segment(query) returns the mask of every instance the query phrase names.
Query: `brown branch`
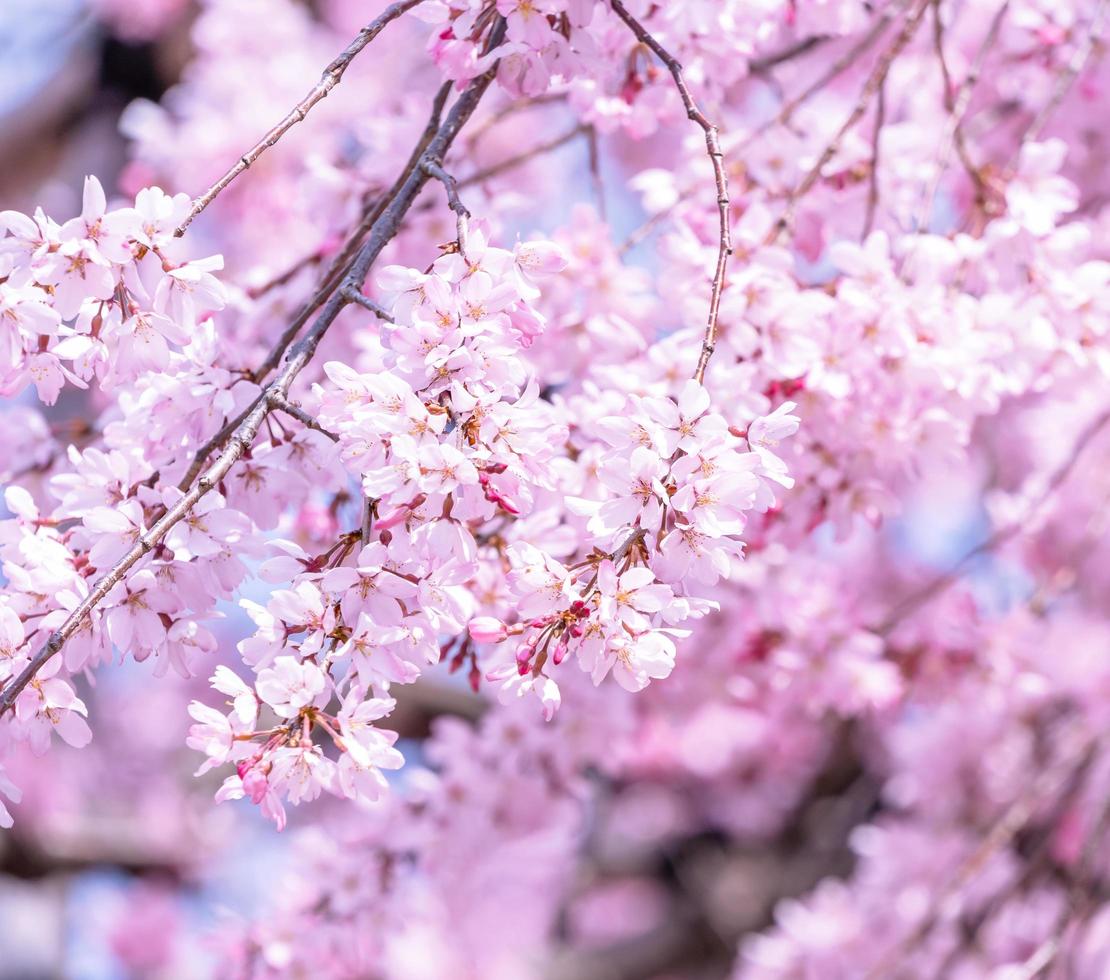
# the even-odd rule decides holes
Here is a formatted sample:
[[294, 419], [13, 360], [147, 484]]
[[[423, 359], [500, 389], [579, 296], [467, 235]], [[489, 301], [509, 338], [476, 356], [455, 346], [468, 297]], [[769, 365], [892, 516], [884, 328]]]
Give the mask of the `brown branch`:
[[361, 290], [354, 289], [348, 291], [347, 297], [350, 301], [359, 305], [366, 309], [383, 321], [391, 323], [395, 322], [393, 315], [378, 303], [365, 295]]
[[764, 244], [773, 245], [792, 223], [798, 201], [815, 185], [824, 168], [837, 152], [843, 139], [864, 115], [871, 101], [883, 84], [894, 61], [912, 40], [921, 22], [930, 0], [916, 0], [895, 40], [879, 59], [871, 72], [857, 101], [850, 114], [827, 145], [814, 165], [798, 185], [787, 197], [784, 211], [769, 233]]
[[278, 410], [296, 419], [308, 428], [318, 431], [334, 442], [338, 442], [339, 436], [322, 425], [318, 420], [295, 404], [284, 398], [274, 398], [272, 402], [273, 409]]
[[[401, 223], [429, 178], [422, 162], [443, 157], [477, 106], [499, 67], [497, 62], [483, 74], [471, 80], [424, 151], [402, 177], [397, 193], [381, 211], [338, 288], [332, 293], [305, 336], [290, 351], [276, 377], [265, 388], [230, 435], [225, 449], [194, 485], [141, 536], [133, 547], [105, 574], [59, 628], [54, 631], [20, 674], [9, 682], [0, 695], [0, 717], [13, 706], [17, 696], [77, 630], [95, 607], [135, 564], [148, 554], [178, 522], [185, 518], [200, 499], [217, 486], [235, 463], [249, 450], [265, 418], [288, 401], [288, 393], [292, 383], [311, 360], [322, 338], [345, 306], [350, 303], [349, 290], [360, 288], [370, 267], [388, 243], [399, 233]], [[505, 34], [505, 20], [499, 17], [490, 33], [488, 49], [499, 46]]]
[[[421, 155], [440, 126], [444, 106], [453, 86], [453, 82], [445, 82], [435, 95], [429, 121], [411, 154], [401, 175], [387, 193], [378, 199], [369, 207], [341, 250], [332, 261], [315, 293], [301, 307], [261, 365], [252, 374], [253, 381], [262, 382], [278, 365], [285, 352], [315, 311], [333, 292], [349, 269], [355, 253], [366, 235], [380, 216], [386, 205], [399, 191], [406, 175], [417, 165]], [[181, 489], [187, 489], [199, 473], [208, 457], [224, 444], [253, 408], [257, 401], [247, 406], [238, 416], [229, 420], [196, 453], [192, 462], [179, 483]]]
[[340, 81], [351, 62], [392, 21], [424, 0], [399, 0], [386, 9], [372, 22], [361, 30], [347, 48], [326, 67], [319, 81], [297, 105], [257, 143], [239, 159], [235, 165], [193, 202], [187, 215], [175, 231], [175, 236], [181, 237], [193, 220], [240, 174], [248, 169], [266, 150], [276, 144], [293, 126], [302, 121], [316, 104], [324, 99]]
[[950, 152], [954, 146], [967, 173], [975, 185], [977, 202], [982, 206], [987, 201], [987, 189], [982, 175], [971, 159], [961, 125], [986, 60], [997, 37], [1011, 0], [1004, 0], [992, 19], [986, 35], [976, 54], [972, 64], [956, 95], [952, 94], [952, 79], [944, 52], [942, 23], [939, 0], [934, 0], [934, 47], [941, 70], [944, 88], [944, 103], [948, 113], [945, 130], [941, 138], [935, 174], [931, 183], [926, 189], [913, 227], [920, 233], [925, 232], [939, 186], [947, 166]]
[[709, 311], [701, 350], [693, 377], [699, 383], [703, 381], [708, 361], [714, 351], [720, 302], [724, 284], [728, 258], [732, 251], [729, 212], [730, 206], [727, 177], [716, 126], [712, 124], [696, 104], [685, 80], [680, 63], [629, 13], [620, 0], [611, 0], [612, 10], [623, 20], [640, 42], [649, 48], [667, 67], [685, 107], [688, 118], [703, 130], [708, 155], [713, 169], [716, 188], [720, 230], [717, 262], [712, 281]]
[[601, 172], [599, 152], [599, 141], [596, 126], [588, 125], [585, 133], [587, 141], [588, 157], [588, 166], [591, 177], [591, 181], [599, 215], [602, 221], [607, 223], [607, 210], [604, 183]]
[[444, 187], [449, 208], [456, 216], [457, 242], [460, 253], [465, 257], [467, 249], [468, 225], [471, 214], [462, 202], [458, 192], [458, 183], [455, 177], [445, 170], [439, 160], [427, 159], [422, 162], [422, 168], [427, 175], [441, 183]]
[[815, 35], [800, 40], [778, 51], [752, 59], [748, 61], [748, 74], [763, 74], [783, 63], [793, 60], [806, 54], [831, 40], [829, 35]]

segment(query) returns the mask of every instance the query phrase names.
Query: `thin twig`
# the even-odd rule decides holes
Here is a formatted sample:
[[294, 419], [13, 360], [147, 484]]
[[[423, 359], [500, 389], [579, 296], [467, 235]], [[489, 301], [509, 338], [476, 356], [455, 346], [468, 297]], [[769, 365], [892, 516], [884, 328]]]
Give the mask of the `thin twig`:
[[[497, 69], [497, 62], [483, 74], [471, 80], [415, 164], [404, 175], [397, 193], [382, 210], [337, 290], [332, 293], [305, 336], [291, 349], [275, 379], [266, 386], [244, 418], [228, 438], [227, 445], [217, 459], [183, 495], [94, 586], [87, 597], [72, 612], [62, 625], [54, 631], [20, 674], [9, 682], [0, 695], [0, 717], [14, 706], [15, 700], [46, 662], [58, 652], [115, 584], [159, 543], [172, 528], [192, 511], [193, 505], [214, 488], [249, 449], [267, 415], [287, 401], [290, 386], [311, 359], [326, 332], [349, 301], [349, 290], [360, 288], [372, 264], [397, 233], [404, 218], [429, 178], [422, 164], [425, 159], [440, 159], [445, 155], [491, 83]], [[488, 49], [500, 46], [505, 34], [505, 20], [499, 17], [490, 32]]]
[[748, 61], [748, 71], [750, 75], [763, 74], [783, 63], [793, 60], [806, 54], [831, 40], [829, 35], [815, 35], [800, 40], [778, 51], [752, 59]]
[[898, 603], [874, 632], [880, 635], [886, 635], [903, 619], [954, 583], [968, 564], [976, 558], [991, 551], [1012, 538], [1028, 525], [1031, 519], [1068, 478], [1085, 449], [1110, 422], [1110, 409], [1100, 414], [1085, 428], [1077, 439], [1068, 458], [1052, 475], [1042, 492], [1020, 518], [1004, 526], [966, 553], [950, 568]]
[[363, 514], [361, 525], [360, 538], [361, 544], [365, 547], [369, 542], [373, 527], [377, 500], [366, 497], [364, 497]]
[[338, 442], [339, 436], [324, 426], [314, 417], [286, 398], [274, 398], [272, 402], [273, 408], [291, 416], [307, 427], [321, 433], [334, 442]]
[[776, 125], [788, 125], [796, 111], [817, 93], [825, 89], [830, 82], [849, 68], [857, 64], [861, 58], [883, 33], [894, 17], [894, 11], [886, 10], [875, 22], [867, 32], [849, 49], [835, 61], [803, 91], [783, 105], [779, 112], [760, 126], [751, 134], [750, 139], [763, 134]]
[[1011, 0], [1004, 0], [992, 19], [986, 35], [957, 94], [952, 94], [952, 81], [943, 46], [943, 23], [941, 19], [939, 0], [934, 1], [934, 46], [941, 70], [944, 89], [944, 103], [948, 113], [945, 130], [941, 138], [934, 177], [925, 191], [913, 226], [921, 234], [928, 229], [928, 220], [953, 147], [955, 148], [969, 176], [975, 185], [977, 202], [982, 205], [986, 204], [987, 194], [984, 179], [970, 157], [961, 125], [988, 55], [996, 40]]
[[328, 94], [340, 81], [351, 62], [392, 21], [424, 0], [398, 0], [362, 30], [343, 52], [326, 67], [319, 81], [297, 105], [257, 143], [239, 159], [235, 165], [193, 202], [187, 215], [175, 231], [176, 236], [181, 237], [193, 220], [240, 174], [249, 168], [266, 150], [274, 145], [294, 126], [305, 118], [310, 110]]
[[347, 291], [347, 298], [352, 302], [363, 307], [385, 322], [391, 323], [395, 322], [393, 315], [387, 310], [371, 298], [366, 296], [361, 290], [355, 289]]
[[648, 47], [667, 67], [685, 107], [688, 118], [703, 130], [706, 148], [713, 170], [716, 187], [719, 218], [719, 233], [718, 256], [712, 281], [709, 311], [701, 350], [693, 377], [699, 384], [703, 381], [707, 365], [715, 347], [718, 317], [728, 258], [732, 251], [729, 210], [730, 206], [727, 177], [716, 126], [712, 124], [696, 104], [685, 80], [680, 63], [629, 13], [620, 0], [611, 0], [612, 10], [623, 20], [640, 42]]
[[579, 124], [565, 133], [482, 169], [459, 180], [457, 185], [461, 188], [480, 183], [513, 169], [530, 160], [560, 147], [587, 131], [587, 126]]
[[426, 159], [421, 165], [428, 176], [438, 181], [444, 186], [449, 209], [456, 214], [457, 243], [460, 252], [465, 259], [467, 251], [468, 225], [471, 214], [462, 202], [458, 192], [458, 183], [455, 177], [445, 170], [439, 160]]
[[595, 126], [589, 124], [586, 128], [586, 134], [588, 154], [588, 166], [591, 177], [591, 181], [599, 216], [603, 222], [607, 222], [607, 212], [605, 190], [600, 166], [599, 143], [597, 130]]
[[871, 101], [883, 84], [893, 63], [913, 38], [920, 24], [930, 0], [916, 0], [893, 43], [880, 57], [869, 76], [858, 100], [847, 118], [827, 145], [811, 169], [787, 197], [784, 211], [769, 233], [764, 244], [771, 245], [791, 226], [798, 201], [811, 189], [820, 177], [823, 169], [836, 154], [843, 139], [864, 115]]
[[886, 96], [886, 87], [883, 83], [879, 88], [871, 142], [871, 160], [865, 218], [861, 234], [861, 241], [866, 240], [873, 228], [880, 196], [879, 183], [880, 144], [882, 130], [885, 122]]

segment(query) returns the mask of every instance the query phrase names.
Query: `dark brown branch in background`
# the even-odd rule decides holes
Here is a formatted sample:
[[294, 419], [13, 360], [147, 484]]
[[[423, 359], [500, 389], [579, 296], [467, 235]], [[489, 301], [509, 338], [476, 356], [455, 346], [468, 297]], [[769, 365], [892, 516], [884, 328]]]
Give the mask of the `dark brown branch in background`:
[[824, 35], [814, 35], [798, 41], [778, 51], [748, 61], [748, 74], [762, 74], [779, 65], [803, 56], [829, 41], [831, 37]]
[[794, 112], [818, 92], [823, 90], [829, 83], [855, 64], [879, 38], [893, 19], [894, 13], [888, 10], [878, 18], [867, 33], [822, 73], [798, 95], [788, 101], [775, 116], [756, 129], [752, 137], [761, 135], [776, 125], [787, 125], [792, 119]]
[[700, 383], [704, 378], [706, 367], [715, 347], [718, 317], [728, 258], [732, 252], [729, 210], [730, 206], [727, 177], [716, 126], [712, 124], [696, 104], [683, 75], [682, 66], [627, 10], [620, 0], [611, 0], [612, 10], [623, 20], [640, 42], [649, 48], [664, 64], [670, 72], [690, 120], [696, 123], [704, 132], [707, 153], [712, 165], [716, 185], [720, 232], [717, 262], [712, 281], [709, 311], [703, 342], [693, 377]]
[[[31, 682], [39, 670], [63, 647], [66, 641], [78, 631], [91, 612], [128, 571], [159, 544], [171, 528], [187, 516], [198, 501], [219, 484], [234, 465], [249, 450], [264, 420], [271, 412], [288, 404], [288, 393], [293, 382], [311, 360], [322, 338], [340, 313], [350, 302], [349, 291], [360, 289], [369, 270], [386, 245], [398, 234], [403, 220], [429, 179], [423, 162], [443, 158], [478, 105], [499, 67], [496, 63], [482, 75], [472, 79], [426, 147], [400, 177], [396, 192], [381, 210], [342, 281], [331, 294], [306, 334], [290, 351], [276, 377], [263, 390], [227, 439], [227, 446], [197, 481], [141, 536], [133, 547], [95, 584], [88, 595], [33, 656], [27, 667], [8, 683], [0, 697], [0, 716], [12, 708], [20, 692]], [[501, 45], [506, 23], [499, 17], [490, 32], [488, 50]]]
[[598, 134], [595, 126], [589, 124], [585, 131], [588, 153], [588, 166], [591, 177], [591, 181], [599, 216], [603, 222], [607, 222], [607, 211], [604, 184], [601, 172]]
[[196, 217], [240, 174], [248, 169], [266, 150], [274, 145], [294, 126], [305, 118], [310, 110], [328, 94], [340, 81], [351, 62], [391, 22], [424, 0], [399, 0], [387, 8], [372, 22], [361, 30], [347, 48], [326, 67], [319, 81], [302, 100], [229, 170], [206, 191], [195, 199], [186, 217], [174, 232], [179, 238]]

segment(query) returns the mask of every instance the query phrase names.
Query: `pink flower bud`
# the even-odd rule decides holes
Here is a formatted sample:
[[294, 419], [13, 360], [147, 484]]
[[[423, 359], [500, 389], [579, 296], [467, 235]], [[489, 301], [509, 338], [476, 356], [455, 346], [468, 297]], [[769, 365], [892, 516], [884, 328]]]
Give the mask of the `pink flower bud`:
[[495, 643], [503, 641], [508, 634], [505, 624], [495, 617], [481, 616], [470, 620], [468, 624], [468, 630], [471, 638], [477, 643]]
[[252, 767], [241, 775], [244, 791], [255, 805], [260, 803], [266, 795], [268, 788], [268, 783], [265, 775], [256, 767]]

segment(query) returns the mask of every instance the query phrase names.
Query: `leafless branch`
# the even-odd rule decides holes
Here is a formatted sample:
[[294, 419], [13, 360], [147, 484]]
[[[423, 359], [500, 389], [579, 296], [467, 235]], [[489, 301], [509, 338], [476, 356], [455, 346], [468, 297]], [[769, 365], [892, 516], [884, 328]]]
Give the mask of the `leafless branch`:
[[934, 45], [941, 70], [944, 87], [944, 100], [948, 115], [945, 130], [940, 141], [940, 150], [936, 163], [936, 171], [932, 181], [925, 191], [914, 225], [918, 232], [926, 231], [936, 195], [948, 163], [951, 151], [954, 146], [967, 172], [975, 185], [977, 199], [981, 206], [986, 202], [987, 194], [983, 177], [971, 159], [961, 125], [986, 60], [994, 44], [1010, 4], [1010, 0], [1004, 0], [992, 19], [986, 35], [957, 94], [953, 96], [951, 76], [944, 51], [943, 26], [939, 9], [939, 0], [934, 1]]
[[664, 64], [670, 72], [689, 118], [703, 130], [707, 151], [713, 170], [716, 187], [720, 230], [717, 262], [712, 280], [710, 304], [704, 337], [694, 376], [699, 383], [703, 381], [707, 365], [715, 347], [718, 317], [728, 259], [732, 251], [729, 210], [730, 206], [727, 177], [716, 126], [712, 124], [697, 105], [685, 80], [681, 65], [628, 11], [620, 0], [611, 0], [612, 10], [623, 20], [640, 42], [650, 49]]
[[803, 56], [813, 50], [828, 42], [831, 38], [825, 35], [814, 35], [795, 42], [778, 51], [752, 59], [748, 63], [749, 74], [763, 74], [779, 65]]
[[871, 141], [871, 158], [868, 182], [868, 191], [864, 224], [861, 233], [861, 241], [866, 239], [873, 229], [879, 201], [879, 173], [881, 133], [885, 122], [886, 91], [885, 84], [881, 84], [878, 91], [875, 115]]
[[564, 133], [467, 176], [458, 181], [458, 187], [465, 187], [480, 183], [513, 169], [534, 158], [547, 153], [564, 145], [585, 132], [587, 128], [583, 125], [577, 125]]
[[449, 208], [456, 215], [457, 241], [460, 253], [465, 257], [467, 251], [468, 221], [471, 216], [469, 211], [462, 202], [458, 192], [458, 183], [455, 177], [445, 170], [440, 161], [431, 159], [425, 159], [422, 164], [425, 173], [430, 177], [438, 181], [444, 186]]
[[385, 322], [394, 322], [394, 317], [386, 309], [359, 290], [348, 290], [347, 298], [352, 302], [363, 307]]
[[175, 235], [180, 237], [196, 217], [240, 174], [249, 168], [266, 150], [274, 145], [294, 126], [305, 118], [310, 110], [328, 94], [340, 81], [351, 62], [391, 22], [424, 0], [399, 0], [386, 8], [374, 21], [361, 30], [347, 48], [326, 67], [319, 81], [297, 105], [257, 143], [238, 160], [235, 165], [193, 202], [188, 214], [175, 231]]
[[757, 137], [777, 125], [788, 125], [796, 111], [817, 93], [825, 89], [829, 83], [858, 62], [884, 32], [894, 17], [894, 11], [886, 10], [874, 23], [871, 27], [857, 42], [835, 61], [798, 95], [786, 102], [775, 116], [759, 127], [752, 135]]
[[325, 427], [315, 418], [295, 404], [284, 398], [273, 399], [273, 408], [291, 416], [299, 421], [308, 428], [322, 433], [333, 442], [337, 442], [340, 437]]

